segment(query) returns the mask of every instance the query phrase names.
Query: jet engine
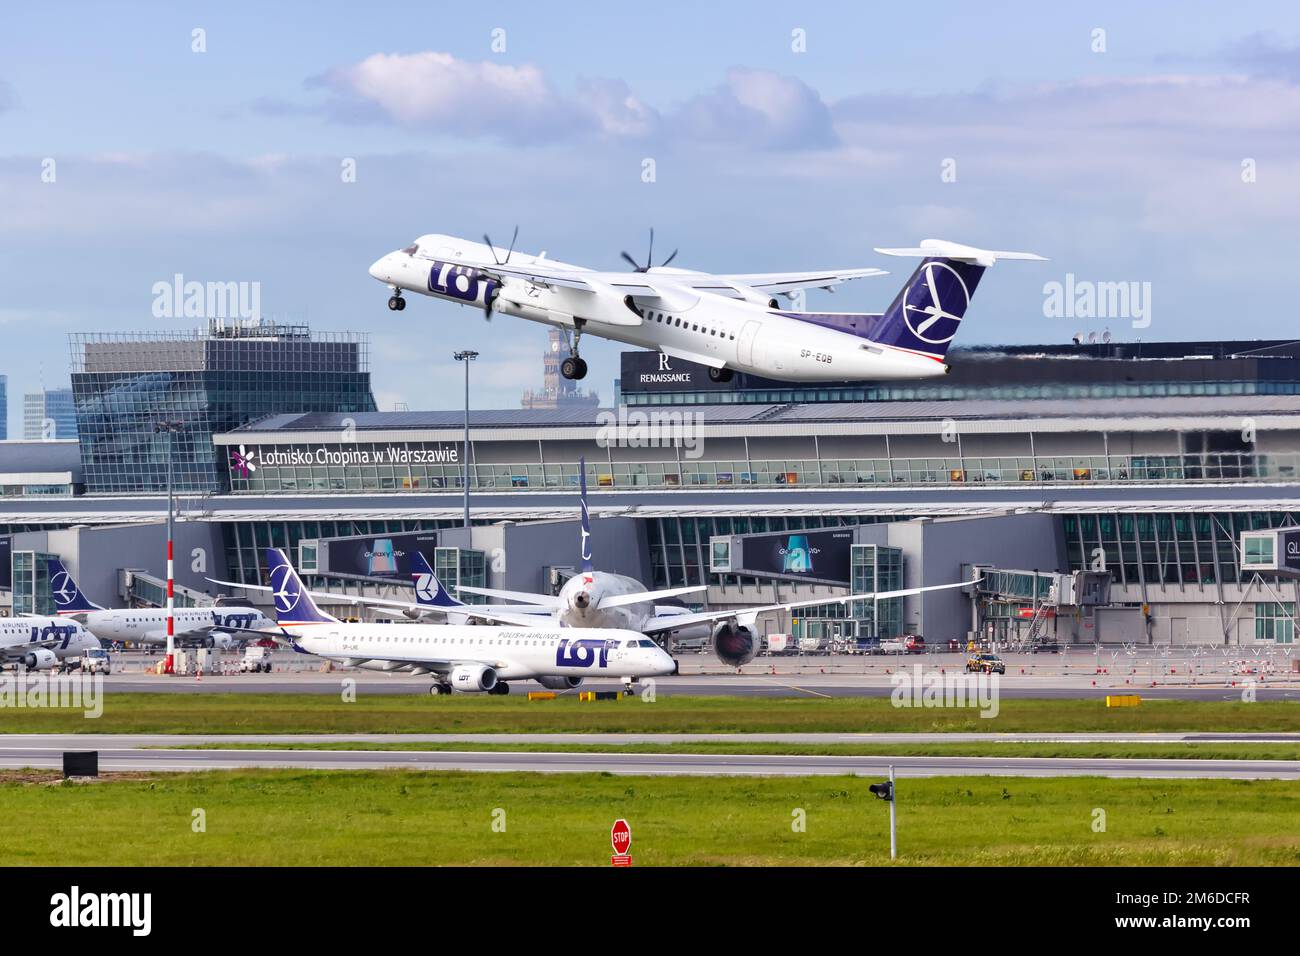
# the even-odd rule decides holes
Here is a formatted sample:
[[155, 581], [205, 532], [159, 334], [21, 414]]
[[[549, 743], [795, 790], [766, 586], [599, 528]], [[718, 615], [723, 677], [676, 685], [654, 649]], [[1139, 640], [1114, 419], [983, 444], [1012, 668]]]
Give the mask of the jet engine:
[[475, 665], [461, 665], [454, 668], [450, 674], [450, 683], [454, 690], [465, 692], [489, 692], [494, 688], [497, 682], [497, 674], [496, 669], [486, 665], [477, 664]]
[[57, 663], [57, 655], [51, 650], [44, 648], [36, 648], [23, 655], [22, 660], [27, 670], [43, 670], [53, 668]]
[[754, 632], [752, 625], [746, 625], [736, 621], [723, 621], [715, 627], [712, 637], [715, 652], [720, 661], [731, 667], [739, 667], [753, 660], [759, 648], [759, 638]]
[[544, 687], [551, 690], [565, 690], [574, 689], [580, 686], [585, 678], [579, 677], [553, 676], [544, 676], [536, 678], [539, 684]]

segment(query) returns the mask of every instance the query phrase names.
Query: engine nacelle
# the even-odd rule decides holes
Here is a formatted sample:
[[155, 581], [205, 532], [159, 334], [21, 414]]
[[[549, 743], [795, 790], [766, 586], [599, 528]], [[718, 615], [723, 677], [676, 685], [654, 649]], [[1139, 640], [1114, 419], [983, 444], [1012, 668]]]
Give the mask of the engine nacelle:
[[28, 670], [43, 670], [52, 668], [57, 665], [57, 655], [51, 650], [44, 648], [38, 648], [23, 654], [22, 661]]
[[574, 689], [580, 686], [585, 678], [579, 677], [553, 676], [543, 676], [535, 679], [540, 685], [550, 690], [565, 690]]
[[734, 621], [724, 621], [715, 627], [712, 638], [715, 652], [721, 662], [732, 667], [739, 667], [753, 660], [759, 648], [759, 640], [752, 628]]
[[474, 693], [491, 691], [497, 683], [497, 674], [496, 669], [486, 665], [462, 665], [454, 668], [450, 674], [450, 682], [453, 689], [457, 691]]

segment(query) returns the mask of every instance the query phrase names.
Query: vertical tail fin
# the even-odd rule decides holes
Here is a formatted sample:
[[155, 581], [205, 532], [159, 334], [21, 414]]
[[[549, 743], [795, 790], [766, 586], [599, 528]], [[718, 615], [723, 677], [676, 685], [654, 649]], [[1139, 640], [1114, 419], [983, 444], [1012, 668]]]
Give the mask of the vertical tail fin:
[[877, 252], [888, 255], [920, 257], [922, 261], [882, 317], [871, 336], [874, 341], [942, 360], [970, 303], [984, 270], [999, 259], [1042, 260], [1041, 256], [1030, 253], [984, 250], [947, 241], [928, 239], [915, 248], [877, 248]]
[[413, 550], [411, 557], [412, 575], [417, 605], [435, 608], [464, 607], [464, 603], [453, 598], [445, 589], [422, 552]]
[[580, 535], [580, 571], [590, 573], [593, 569], [593, 563], [590, 542], [591, 533], [587, 495], [587, 489], [585, 469], [585, 457], [580, 457], [579, 465], [580, 503], [580, 520], [581, 524]]
[[77, 584], [59, 558], [51, 558], [46, 561], [51, 593], [55, 602], [56, 613], [60, 615], [69, 615], [104, 609], [102, 607], [88, 600], [80, 590]]
[[280, 625], [338, 623], [337, 619], [319, 610], [283, 551], [277, 548], [267, 548], [265, 554], [269, 575], [269, 582], [275, 606], [277, 621]]

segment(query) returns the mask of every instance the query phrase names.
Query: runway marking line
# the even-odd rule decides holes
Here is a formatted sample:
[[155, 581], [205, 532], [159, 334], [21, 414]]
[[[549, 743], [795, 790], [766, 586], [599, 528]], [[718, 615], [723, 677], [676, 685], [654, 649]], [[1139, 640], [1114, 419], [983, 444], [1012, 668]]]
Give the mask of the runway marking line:
[[789, 684], [778, 680], [772, 680], [765, 675], [759, 675], [765, 683], [772, 684], [827, 699], [834, 699], [832, 695], [826, 694], [793, 684]]

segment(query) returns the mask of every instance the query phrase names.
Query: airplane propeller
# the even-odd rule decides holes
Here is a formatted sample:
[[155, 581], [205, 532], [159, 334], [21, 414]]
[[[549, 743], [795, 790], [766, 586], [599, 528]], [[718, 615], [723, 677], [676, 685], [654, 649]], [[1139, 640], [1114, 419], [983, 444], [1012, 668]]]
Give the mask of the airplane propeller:
[[501, 260], [497, 258], [495, 246], [492, 243], [489, 236], [485, 233], [484, 239], [490, 250], [494, 260], [495, 264], [500, 265], [508, 264], [512, 254], [514, 245], [519, 233], [519, 228], [516, 224], [512, 238], [505, 259]]
[[[653, 266], [653, 253], [654, 231], [652, 226], [649, 231], [649, 248], [645, 265], [640, 264], [626, 251], [621, 252], [621, 257], [631, 265], [636, 273], [647, 273]], [[666, 266], [675, 258], [679, 250], [675, 249], [659, 266]]]
[[[493, 257], [495, 264], [500, 265], [508, 264], [513, 252], [513, 248], [518, 236], [519, 228], [516, 224], [504, 261], [497, 258], [496, 249], [487, 233], [484, 234], [484, 239]], [[484, 316], [487, 321], [491, 321], [495, 299], [499, 293], [499, 287], [493, 289], [485, 298], [484, 309]]]

